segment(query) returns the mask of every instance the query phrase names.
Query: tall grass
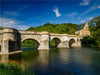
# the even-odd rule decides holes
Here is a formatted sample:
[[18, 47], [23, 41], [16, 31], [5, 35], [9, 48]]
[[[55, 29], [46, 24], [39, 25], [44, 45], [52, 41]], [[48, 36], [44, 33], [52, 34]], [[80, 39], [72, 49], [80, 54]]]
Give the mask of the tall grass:
[[23, 71], [21, 70], [20, 65], [17, 65], [13, 63], [4, 63], [0, 64], [0, 75], [34, 75], [34, 73], [29, 70], [31, 69], [27, 68]]

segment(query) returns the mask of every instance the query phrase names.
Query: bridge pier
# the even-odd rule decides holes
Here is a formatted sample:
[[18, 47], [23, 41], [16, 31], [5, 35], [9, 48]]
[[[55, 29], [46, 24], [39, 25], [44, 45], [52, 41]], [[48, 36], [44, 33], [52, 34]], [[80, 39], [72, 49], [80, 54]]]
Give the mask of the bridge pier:
[[41, 35], [40, 42], [40, 46], [39, 44], [38, 50], [49, 50], [49, 32], [44, 32], [46, 31], [40, 33]]
[[4, 54], [8, 54], [9, 52], [9, 45], [8, 40], [6, 40], [2, 42], [1, 53]]
[[76, 43], [75, 41], [76, 47], [81, 47], [82, 46], [81, 41], [80, 39], [77, 39]]
[[79, 39], [74, 39], [76, 40], [72, 39], [69, 41], [69, 46], [72, 47], [81, 47], [81, 40]]
[[39, 50], [49, 50], [49, 41], [41, 41], [39, 46], [38, 49]]
[[69, 48], [69, 42], [67, 41], [61, 41], [57, 47], [58, 48]]
[[8, 53], [20, 50], [20, 38], [17, 30], [16, 29], [6, 28], [5, 29], [4, 28], [2, 32], [3, 32], [2, 38], [3, 36], [1, 47], [1, 54], [10, 54]]

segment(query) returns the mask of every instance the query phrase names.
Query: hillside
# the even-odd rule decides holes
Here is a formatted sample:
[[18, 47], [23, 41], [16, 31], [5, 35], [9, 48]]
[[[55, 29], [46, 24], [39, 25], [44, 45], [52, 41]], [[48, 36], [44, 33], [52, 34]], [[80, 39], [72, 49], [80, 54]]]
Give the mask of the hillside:
[[64, 33], [71, 34], [75, 34], [76, 28], [79, 26], [76, 24], [67, 23], [57, 24], [53, 24], [47, 23], [42, 26], [35, 27], [31, 27], [28, 29], [26, 30], [29, 31], [49, 31], [51, 33], [59, 33], [63, 34]]

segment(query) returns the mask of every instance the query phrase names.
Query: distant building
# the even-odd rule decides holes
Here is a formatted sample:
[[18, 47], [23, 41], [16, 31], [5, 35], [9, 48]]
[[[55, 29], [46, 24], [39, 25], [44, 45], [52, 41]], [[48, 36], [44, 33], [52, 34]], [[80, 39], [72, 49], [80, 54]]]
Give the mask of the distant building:
[[83, 36], [90, 36], [90, 32], [87, 22], [86, 22], [83, 24], [79, 25], [77, 29], [76, 30], [75, 34], [77, 34]]

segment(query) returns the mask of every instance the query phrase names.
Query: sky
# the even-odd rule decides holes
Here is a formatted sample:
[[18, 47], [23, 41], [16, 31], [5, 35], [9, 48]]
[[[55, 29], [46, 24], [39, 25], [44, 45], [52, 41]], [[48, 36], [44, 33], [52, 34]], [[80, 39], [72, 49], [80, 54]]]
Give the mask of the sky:
[[29, 28], [30, 27], [36, 27], [41, 25], [41, 26], [46, 23], [51, 23], [55, 24], [60, 23], [58, 24], [65, 23], [69, 23], [80, 24], [86, 22], [86, 21], [89, 22], [93, 17], [100, 16], [100, 0], [0, 0], [0, 26], [6, 27], [13, 28], [20, 30], [25, 30]]

